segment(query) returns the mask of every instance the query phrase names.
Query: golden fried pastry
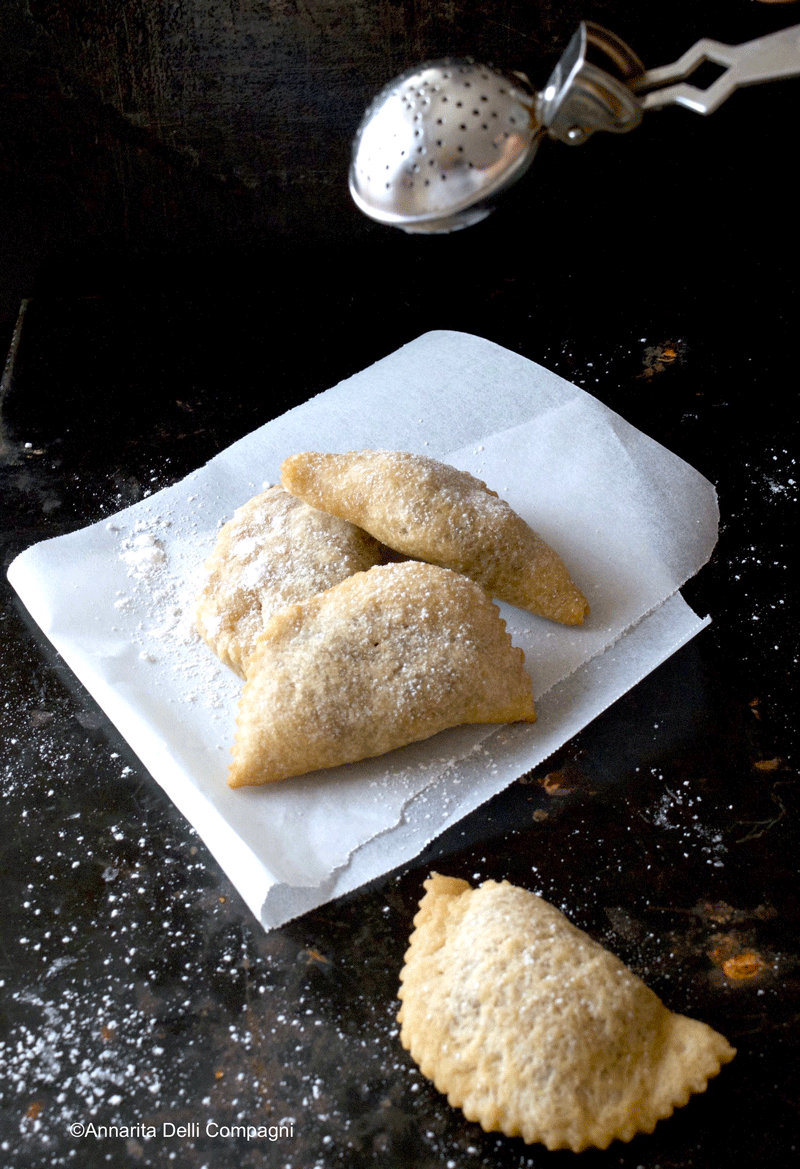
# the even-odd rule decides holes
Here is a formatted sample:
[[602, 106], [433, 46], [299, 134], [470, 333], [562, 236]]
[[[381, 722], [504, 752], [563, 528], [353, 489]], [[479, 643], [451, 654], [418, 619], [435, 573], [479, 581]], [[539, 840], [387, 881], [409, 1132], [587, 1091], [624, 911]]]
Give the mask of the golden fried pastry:
[[239, 707], [229, 784], [234, 787], [266, 783], [378, 755], [459, 724], [535, 721], [531, 686], [522, 651], [513, 647], [498, 609], [480, 587], [460, 574], [419, 562], [410, 561], [379, 566], [353, 576], [307, 601], [284, 608], [269, 620], [254, 646]]
[[706, 1025], [668, 1010], [651, 990], [615, 957], [574, 926], [558, 910], [534, 894], [505, 882], [488, 881], [473, 889], [463, 880], [434, 875], [426, 884], [401, 976], [401, 1041], [424, 1073], [468, 1119], [485, 1128], [557, 1149], [606, 1148], [613, 1139], [628, 1141], [638, 1132], [647, 1132], [706, 1085], [736, 1053], [723, 1037]]
[[239, 675], [244, 677], [246, 662], [266, 620], [285, 605], [304, 600], [353, 574], [387, 560], [387, 552], [374, 538], [347, 521], [310, 507], [275, 485], [244, 504], [221, 529], [214, 549], [205, 566], [206, 578], [196, 609], [196, 629], [218, 657]]
[[565, 624], [582, 624], [589, 607], [557, 554], [497, 494], [472, 475], [428, 457], [402, 452], [366, 450], [344, 454], [302, 453], [291, 456], [282, 464], [282, 481], [287, 490], [305, 502], [353, 522], [390, 547], [409, 556], [456, 570], [476, 580], [494, 597]]

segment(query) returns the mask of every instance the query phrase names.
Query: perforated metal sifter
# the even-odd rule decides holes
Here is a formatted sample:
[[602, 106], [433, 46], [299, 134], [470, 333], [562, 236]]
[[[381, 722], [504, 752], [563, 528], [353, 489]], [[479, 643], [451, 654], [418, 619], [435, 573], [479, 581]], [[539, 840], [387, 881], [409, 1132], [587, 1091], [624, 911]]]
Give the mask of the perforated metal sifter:
[[[595, 24], [582, 21], [541, 93], [537, 93], [523, 73], [506, 74], [469, 60], [439, 60], [409, 69], [386, 86], [368, 107], [355, 137], [349, 180], [350, 192], [357, 206], [372, 219], [415, 233], [444, 233], [468, 226], [488, 216], [497, 197], [526, 173], [544, 136], [572, 145], [583, 144], [595, 131], [626, 133], [640, 124], [645, 111], [677, 103], [703, 115], [714, 111], [737, 87], [800, 75], [800, 25], [734, 47], [703, 38], [673, 64], [649, 71], [619, 37]], [[685, 80], [707, 60], [726, 68], [707, 90], [696, 88]]]

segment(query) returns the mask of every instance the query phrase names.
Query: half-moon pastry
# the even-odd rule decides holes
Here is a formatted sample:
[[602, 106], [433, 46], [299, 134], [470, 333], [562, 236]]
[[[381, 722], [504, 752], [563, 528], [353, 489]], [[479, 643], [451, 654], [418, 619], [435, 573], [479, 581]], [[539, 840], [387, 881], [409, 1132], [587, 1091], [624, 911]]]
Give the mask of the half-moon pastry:
[[305, 602], [285, 607], [267, 622], [253, 649], [240, 702], [229, 782], [232, 787], [266, 783], [376, 756], [459, 724], [535, 721], [531, 683], [521, 650], [513, 646], [497, 607], [480, 587], [464, 576], [419, 561], [381, 565], [353, 576]]
[[487, 881], [475, 889], [463, 880], [435, 875], [427, 881], [401, 975], [400, 1040], [424, 1073], [467, 1118], [486, 1129], [544, 1144], [550, 1149], [606, 1148], [615, 1137], [626, 1142], [639, 1132], [647, 1133], [706, 1085], [736, 1053], [724, 1038], [704, 1023], [670, 1012], [639, 978], [541, 897], [506, 882]]
[[351, 521], [388, 546], [408, 556], [453, 569], [479, 582], [492, 596], [540, 615], [567, 624], [581, 624], [588, 612], [587, 602], [572, 580], [562, 560], [503, 499], [474, 476], [431, 458], [405, 452], [366, 450], [341, 454], [306, 452], [293, 455], [282, 463], [282, 482], [286, 489], [307, 503]]
[[286, 605], [307, 599], [359, 571], [389, 559], [387, 552], [372, 536], [347, 521], [306, 505], [279, 486], [272, 486], [240, 507], [220, 530], [215, 547], [205, 566], [205, 581], [197, 603], [196, 624], [199, 633], [220, 659], [238, 674], [244, 677], [247, 660], [267, 618]]

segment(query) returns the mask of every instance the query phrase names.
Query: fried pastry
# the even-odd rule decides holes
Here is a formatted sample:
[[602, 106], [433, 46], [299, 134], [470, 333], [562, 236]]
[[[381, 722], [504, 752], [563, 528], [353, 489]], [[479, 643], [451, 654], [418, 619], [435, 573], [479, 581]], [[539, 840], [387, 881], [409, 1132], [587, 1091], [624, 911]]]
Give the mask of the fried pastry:
[[196, 624], [199, 633], [220, 659], [240, 676], [244, 676], [247, 660], [267, 618], [286, 605], [306, 599], [359, 571], [385, 561], [389, 554], [373, 537], [347, 521], [309, 506], [275, 485], [244, 504], [221, 529], [214, 549], [205, 566], [205, 581], [197, 603]]
[[453, 569], [479, 582], [492, 596], [542, 616], [567, 624], [581, 624], [589, 608], [559, 556], [487, 485], [468, 473], [428, 457], [404, 452], [365, 450], [343, 454], [308, 452], [291, 455], [282, 465], [282, 483], [287, 490], [307, 503], [356, 523], [384, 544], [408, 556]]
[[435, 875], [427, 881], [401, 975], [401, 1041], [424, 1073], [467, 1118], [485, 1128], [557, 1149], [606, 1148], [613, 1139], [628, 1141], [637, 1133], [646, 1133], [707, 1084], [736, 1053], [723, 1037], [703, 1023], [669, 1011], [649, 988], [614, 956], [574, 926], [558, 910], [534, 894], [505, 882], [487, 881], [475, 889], [463, 880]]
[[522, 651], [513, 646], [498, 609], [482, 589], [464, 576], [422, 562], [410, 561], [377, 566], [353, 576], [305, 602], [285, 607], [267, 622], [254, 647], [240, 701], [229, 783], [234, 787], [267, 783], [382, 754], [455, 725], [535, 720], [532, 690]]

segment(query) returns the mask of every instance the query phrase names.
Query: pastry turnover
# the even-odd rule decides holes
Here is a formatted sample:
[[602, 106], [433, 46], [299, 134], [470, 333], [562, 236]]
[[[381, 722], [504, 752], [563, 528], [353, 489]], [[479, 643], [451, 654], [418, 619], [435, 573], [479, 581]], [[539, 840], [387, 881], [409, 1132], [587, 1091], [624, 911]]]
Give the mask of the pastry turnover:
[[637, 1132], [647, 1132], [706, 1085], [736, 1053], [723, 1037], [703, 1023], [669, 1011], [649, 988], [617, 959], [538, 896], [506, 882], [487, 881], [475, 889], [462, 880], [435, 875], [426, 884], [401, 976], [401, 1041], [422, 1070], [463, 1114], [486, 1129], [544, 1144], [550, 1149], [606, 1148], [613, 1139], [630, 1140]]
[[405, 452], [366, 450], [341, 454], [308, 452], [291, 455], [282, 465], [282, 482], [288, 491], [312, 505], [352, 521], [388, 546], [408, 556], [453, 569], [479, 582], [492, 596], [540, 615], [567, 624], [581, 624], [588, 612], [587, 602], [572, 580], [561, 558], [497, 494], [472, 475], [430, 458]]
[[234, 786], [261, 784], [378, 755], [460, 724], [535, 721], [531, 684], [521, 649], [514, 648], [498, 609], [483, 590], [470, 579], [437, 566], [411, 561], [378, 566], [357, 574], [305, 602], [288, 606], [268, 620], [253, 649], [239, 706], [229, 783]]
[[309, 506], [275, 485], [237, 509], [231, 520], [221, 528], [215, 547], [205, 566], [205, 580], [196, 609], [197, 631], [221, 660], [238, 674], [244, 677], [246, 663], [266, 619], [285, 605], [307, 599], [357, 572], [387, 560], [387, 552], [373, 537], [349, 522]]

